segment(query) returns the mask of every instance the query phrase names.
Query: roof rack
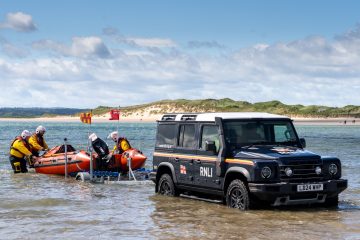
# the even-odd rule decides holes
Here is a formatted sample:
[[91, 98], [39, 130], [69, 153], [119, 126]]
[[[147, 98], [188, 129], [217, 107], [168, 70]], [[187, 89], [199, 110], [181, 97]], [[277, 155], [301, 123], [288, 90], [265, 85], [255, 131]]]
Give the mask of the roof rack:
[[192, 115], [182, 115], [180, 120], [183, 121], [196, 120], [197, 115], [190, 114]]
[[177, 115], [164, 115], [161, 120], [164, 121], [168, 121], [175, 120], [176, 116]]

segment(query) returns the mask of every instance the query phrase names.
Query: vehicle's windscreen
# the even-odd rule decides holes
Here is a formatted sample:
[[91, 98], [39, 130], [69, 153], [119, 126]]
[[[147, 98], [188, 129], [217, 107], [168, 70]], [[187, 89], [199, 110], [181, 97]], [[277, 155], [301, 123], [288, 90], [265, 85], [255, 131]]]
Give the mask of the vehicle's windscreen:
[[263, 145], [274, 144], [293, 146], [297, 144], [297, 140], [296, 136], [295, 131], [290, 121], [283, 121], [279, 120], [273, 121], [243, 121], [236, 120], [232, 121], [228, 121], [224, 122], [224, 131], [226, 143], [232, 148], [236, 147], [240, 147], [252, 145], [263, 144]]

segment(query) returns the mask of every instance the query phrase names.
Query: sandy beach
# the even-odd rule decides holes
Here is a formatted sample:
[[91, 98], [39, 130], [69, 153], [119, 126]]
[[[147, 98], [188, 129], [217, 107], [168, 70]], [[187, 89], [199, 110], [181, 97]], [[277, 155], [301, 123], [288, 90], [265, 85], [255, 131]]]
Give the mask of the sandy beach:
[[[80, 121], [79, 117], [67, 116], [59, 116], [57, 117], [51, 117], [31, 118], [0, 118], [1, 123], [2, 122], [8, 121], [25, 122], [30, 122], [28, 121], [37, 122], [80, 122]], [[156, 122], [157, 119], [151, 118], [123, 118], [118, 121], [122, 122]], [[111, 121], [107, 118], [93, 116], [92, 119], [92, 123], [117, 122], [115, 121]]]
[[350, 118], [291, 118], [294, 120], [294, 124], [297, 125], [330, 125], [347, 126], [360, 125], [360, 119]]
[[[6, 121], [27, 122], [31, 121], [36, 122], [80, 122], [80, 117], [78, 116], [72, 116], [68, 115], [70, 116], [60, 116], [50, 117], [28, 118], [0, 118], [0, 121]], [[138, 116], [134, 114], [127, 116], [121, 116], [119, 120], [121, 122], [156, 122], [156, 120], [160, 119], [162, 115], [153, 115], [151, 116], [147, 114], [147, 115]], [[112, 121], [108, 119], [111, 117], [109, 113], [101, 115], [93, 115], [92, 118], [92, 123], [116, 122], [117, 120]]]
[[[295, 125], [326, 125], [347, 126], [351, 126], [360, 125], [360, 119], [350, 118], [292, 118]], [[29, 118], [0, 118], [1, 122], [9, 121], [24, 122], [30, 122], [28, 121], [37, 122], [80, 122], [79, 117], [69, 116], [57, 116], [55, 117], [51, 117]], [[124, 117], [122, 116], [119, 121], [122, 122], [152, 122], [154, 123], [161, 118], [161, 115], [154, 116], [149, 116], [133, 117], [135, 116]], [[92, 116], [92, 123], [116, 122], [109, 120], [109, 114], [99, 116]]]

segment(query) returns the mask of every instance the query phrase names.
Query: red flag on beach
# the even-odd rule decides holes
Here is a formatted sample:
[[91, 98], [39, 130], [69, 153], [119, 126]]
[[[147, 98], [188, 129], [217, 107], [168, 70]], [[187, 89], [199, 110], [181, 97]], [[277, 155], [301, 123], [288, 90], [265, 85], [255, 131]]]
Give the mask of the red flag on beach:
[[110, 112], [110, 116], [109, 120], [119, 120], [120, 118], [120, 110], [116, 109], [112, 109]]
[[81, 122], [82, 122], [86, 124], [91, 124], [91, 119], [92, 115], [91, 112], [87, 112], [89, 113], [82, 113], [80, 114], [80, 118]]

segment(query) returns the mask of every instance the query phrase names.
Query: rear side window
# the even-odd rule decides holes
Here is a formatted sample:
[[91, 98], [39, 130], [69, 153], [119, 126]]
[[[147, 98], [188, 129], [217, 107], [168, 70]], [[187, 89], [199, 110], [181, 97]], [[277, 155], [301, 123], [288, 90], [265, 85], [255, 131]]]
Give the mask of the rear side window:
[[210, 125], [206, 125], [202, 127], [201, 144], [201, 149], [205, 150], [205, 145], [206, 141], [214, 141], [215, 143], [216, 148], [216, 152], [218, 152], [220, 147], [220, 142], [218, 132], [218, 126]]
[[180, 126], [179, 137], [179, 145], [180, 147], [189, 148], [194, 148], [196, 147], [195, 130], [195, 125], [182, 125]]
[[157, 142], [156, 146], [161, 147], [173, 147], [175, 144], [176, 134], [176, 130], [175, 132], [176, 125], [174, 124], [160, 124], [158, 125]]

